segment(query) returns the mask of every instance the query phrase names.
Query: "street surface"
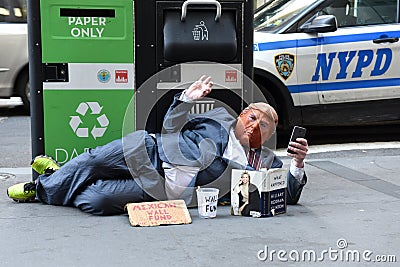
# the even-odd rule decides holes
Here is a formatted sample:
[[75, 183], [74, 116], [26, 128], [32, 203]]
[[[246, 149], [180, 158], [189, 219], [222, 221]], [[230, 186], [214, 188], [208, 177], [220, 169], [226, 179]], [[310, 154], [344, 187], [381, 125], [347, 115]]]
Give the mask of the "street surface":
[[[0, 168], [5, 167], [29, 167], [29, 164], [32, 157], [31, 147], [30, 118], [19, 104], [20, 102], [20, 98], [12, 98], [12, 101], [8, 100], [0, 99], [0, 134], [1, 138], [0, 161]], [[15, 106], [9, 104], [15, 104]]]
[[[49, 206], [38, 203], [20, 204], [7, 198], [6, 189], [13, 184], [30, 180], [31, 174], [29, 163], [31, 159], [30, 138], [30, 118], [18, 108], [0, 108], [0, 148], [0, 246], [1, 266], [201, 266], [307, 266], [316, 261], [315, 266], [397, 266], [400, 259], [400, 176], [397, 171], [400, 160], [400, 142], [394, 141], [358, 143], [311, 145], [306, 168], [308, 181], [298, 205], [289, 206], [286, 214], [268, 218], [231, 217], [229, 206], [219, 206], [216, 219], [200, 219], [196, 209], [190, 209], [193, 224], [142, 228], [130, 226], [127, 215], [103, 217], [86, 214], [74, 208]], [[278, 149], [277, 153], [288, 167], [289, 161], [283, 149]]]

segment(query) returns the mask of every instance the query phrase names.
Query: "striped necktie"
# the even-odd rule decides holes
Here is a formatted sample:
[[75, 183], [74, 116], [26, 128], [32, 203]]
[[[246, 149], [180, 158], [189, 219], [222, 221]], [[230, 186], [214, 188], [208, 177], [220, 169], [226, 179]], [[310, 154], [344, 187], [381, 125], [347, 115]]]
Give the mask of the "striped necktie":
[[255, 169], [255, 170], [259, 170], [261, 166], [261, 161], [260, 156], [254, 149], [250, 149], [247, 153], [247, 157], [249, 165]]

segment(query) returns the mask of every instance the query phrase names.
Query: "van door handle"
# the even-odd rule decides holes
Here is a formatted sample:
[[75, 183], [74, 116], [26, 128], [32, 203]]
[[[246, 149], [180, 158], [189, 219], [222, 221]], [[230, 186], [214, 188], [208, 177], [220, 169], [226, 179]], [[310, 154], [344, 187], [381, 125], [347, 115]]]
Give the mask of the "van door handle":
[[397, 37], [391, 37], [389, 38], [381, 38], [375, 39], [374, 38], [373, 43], [377, 44], [384, 43], [394, 43], [399, 41], [399, 38]]

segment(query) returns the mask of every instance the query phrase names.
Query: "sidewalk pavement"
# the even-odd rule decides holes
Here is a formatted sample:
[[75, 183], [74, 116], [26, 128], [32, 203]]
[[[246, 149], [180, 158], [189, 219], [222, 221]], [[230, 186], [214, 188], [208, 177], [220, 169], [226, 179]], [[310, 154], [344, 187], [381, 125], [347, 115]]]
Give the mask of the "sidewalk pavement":
[[[309, 154], [306, 169], [309, 180], [298, 205], [289, 206], [286, 214], [268, 218], [231, 217], [229, 207], [219, 205], [217, 219], [200, 219], [196, 209], [190, 209], [193, 224], [142, 228], [130, 226], [127, 215], [103, 217], [86, 214], [75, 208], [50, 206], [39, 203], [19, 204], [8, 199], [5, 192], [8, 186], [31, 179], [30, 168], [0, 169], [0, 249], [2, 266], [272, 266], [308, 266], [311, 262], [316, 266], [397, 266], [400, 259], [400, 178], [398, 174], [400, 159], [400, 148], [389, 149], [359, 150]], [[393, 261], [395, 256], [397, 263], [383, 263], [377, 261]], [[286, 167], [290, 159], [283, 157]]]

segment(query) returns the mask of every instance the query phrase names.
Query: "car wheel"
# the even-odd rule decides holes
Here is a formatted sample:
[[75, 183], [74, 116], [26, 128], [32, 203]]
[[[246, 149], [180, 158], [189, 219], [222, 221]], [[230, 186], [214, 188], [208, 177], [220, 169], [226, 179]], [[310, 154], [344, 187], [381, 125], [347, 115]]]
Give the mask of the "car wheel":
[[17, 94], [21, 97], [24, 107], [24, 108], [28, 113], [30, 110], [30, 91], [29, 76], [27, 71], [23, 72], [25, 73], [22, 73], [17, 83], [16, 90]]
[[[278, 113], [278, 114], [280, 113], [279, 108], [276, 101], [274, 96], [266, 89], [267, 87], [260, 83], [256, 85], [260, 88], [260, 92], [256, 91], [254, 96], [255, 100], [261, 99], [259, 100], [263, 101], [266, 100]], [[262, 96], [260, 97], [259, 95], [261, 92]]]

